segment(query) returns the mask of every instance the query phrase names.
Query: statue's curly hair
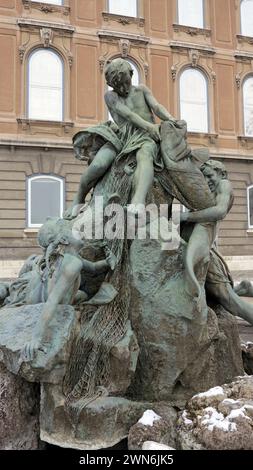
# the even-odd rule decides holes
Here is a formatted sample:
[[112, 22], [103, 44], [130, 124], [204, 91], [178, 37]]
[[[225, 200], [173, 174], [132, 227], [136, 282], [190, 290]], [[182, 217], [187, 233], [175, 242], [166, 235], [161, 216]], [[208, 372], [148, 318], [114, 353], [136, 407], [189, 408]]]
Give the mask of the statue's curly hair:
[[130, 75], [133, 76], [133, 70], [130, 63], [128, 61], [121, 58], [117, 58], [110, 61], [108, 61], [105, 70], [105, 77], [106, 81], [109, 86], [113, 86], [113, 83], [115, 83], [115, 80], [120, 80], [122, 76], [128, 72], [130, 72]]
[[208, 161], [203, 164], [200, 168], [201, 171], [204, 172], [206, 168], [210, 168], [214, 170], [218, 173], [221, 174], [223, 179], [227, 179], [228, 177], [227, 171], [224, 164], [216, 160], [210, 159]]

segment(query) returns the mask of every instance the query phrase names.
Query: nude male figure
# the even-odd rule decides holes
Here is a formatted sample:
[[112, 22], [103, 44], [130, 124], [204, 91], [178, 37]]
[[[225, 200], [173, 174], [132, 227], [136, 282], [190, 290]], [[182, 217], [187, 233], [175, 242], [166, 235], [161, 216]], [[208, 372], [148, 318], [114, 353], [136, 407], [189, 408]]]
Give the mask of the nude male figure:
[[208, 264], [210, 257], [210, 251], [217, 235], [217, 227], [218, 221], [223, 220], [232, 207], [234, 198], [231, 184], [227, 177], [227, 173], [224, 165], [219, 162], [212, 160], [208, 160], [201, 168], [211, 192], [215, 194], [215, 205], [202, 210], [191, 212], [185, 212], [181, 214], [181, 222], [190, 222], [195, 224], [189, 239], [185, 257], [185, 278], [188, 292], [199, 299], [201, 294], [201, 289], [195, 273], [195, 269], [200, 262]]
[[[145, 85], [133, 86], [132, 81], [133, 71], [130, 64], [125, 59], [115, 59], [106, 66], [105, 74], [106, 82], [113, 89], [105, 93], [105, 101], [109, 111], [118, 127], [118, 135], [122, 142], [123, 146], [127, 145], [127, 135], [135, 133], [137, 141], [136, 158], [137, 166], [134, 177], [134, 193], [131, 203], [134, 205], [145, 204], [147, 194], [153, 182], [154, 171], [153, 162], [158, 153], [160, 140], [159, 125], [155, 123], [154, 115], [165, 121], [172, 121], [173, 123], [177, 122], [164, 107], [160, 104], [156, 100], [149, 89]], [[74, 207], [80, 204], [84, 203], [86, 195], [96, 183], [106, 172], [110, 167], [117, 155], [116, 149], [110, 142], [106, 142], [99, 150], [96, 154], [92, 162], [82, 175], [79, 188], [72, 205], [65, 214], [65, 218], [70, 218], [76, 215]]]
[[226, 271], [228, 270], [221, 258], [212, 248], [217, 232], [217, 225], [219, 221], [223, 220], [232, 207], [234, 197], [231, 184], [228, 179], [226, 170], [223, 164], [217, 161], [209, 160], [201, 168], [210, 189], [215, 195], [216, 199], [216, 203], [213, 207], [193, 212], [186, 212], [181, 214], [181, 221], [196, 223], [189, 240], [186, 255], [185, 265], [186, 271], [186, 282], [191, 293], [194, 292], [199, 295], [200, 287], [194, 271], [198, 263], [204, 260], [209, 263], [208, 268], [205, 287], [208, 295], [219, 303], [228, 311], [233, 315], [241, 317], [253, 325], [253, 306], [239, 297], [234, 290], [230, 274]]

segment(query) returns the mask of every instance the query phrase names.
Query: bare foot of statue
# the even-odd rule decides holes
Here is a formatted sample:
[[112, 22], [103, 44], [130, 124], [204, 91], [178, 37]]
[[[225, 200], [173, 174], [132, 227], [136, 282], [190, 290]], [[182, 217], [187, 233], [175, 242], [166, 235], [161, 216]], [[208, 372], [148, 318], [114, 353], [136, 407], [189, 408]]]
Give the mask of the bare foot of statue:
[[35, 337], [34, 337], [27, 343], [26, 343], [21, 354], [21, 358], [26, 362], [34, 361], [33, 360], [38, 350], [42, 351], [46, 353], [47, 352], [47, 348], [46, 347], [42, 342], [41, 338]]

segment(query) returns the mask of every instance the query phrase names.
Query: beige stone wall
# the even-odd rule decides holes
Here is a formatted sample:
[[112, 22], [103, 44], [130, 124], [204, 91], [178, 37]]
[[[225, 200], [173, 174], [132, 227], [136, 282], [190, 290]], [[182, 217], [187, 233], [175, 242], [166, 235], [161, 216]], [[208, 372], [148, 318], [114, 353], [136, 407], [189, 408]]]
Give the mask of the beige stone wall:
[[[253, 182], [253, 138], [243, 138], [242, 87], [243, 79], [252, 73], [253, 41], [240, 35], [240, 0], [205, 0], [205, 27], [201, 29], [177, 25], [177, 0], [139, 0], [139, 18], [132, 18], [108, 14], [106, 0], [65, 0], [63, 7], [26, 0], [0, 0], [0, 48], [1, 53], [0, 88], [0, 259], [22, 259], [35, 250], [36, 243], [34, 234], [26, 230], [26, 178], [33, 173], [48, 173], [63, 176], [66, 180], [66, 202], [73, 198], [83, 166], [72, 158], [71, 147], [72, 135], [79, 130], [105, 119], [107, 115], [103, 100], [105, 85], [102, 68], [108, 59], [118, 56], [128, 57], [139, 67], [141, 80], [152, 88], [155, 95], [175, 116], [179, 116], [179, 96], [178, 89], [180, 73], [187, 67], [194, 65], [204, 72], [208, 81], [210, 120], [209, 134], [190, 133], [189, 140], [194, 147], [209, 146], [212, 155], [226, 161], [235, 191], [235, 205], [226, 220], [221, 224], [220, 239], [220, 250], [227, 255], [253, 255], [253, 238], [247, 227], [246, 187]], [[43, 28], [51, 29], [51, 47], [59, 52], [64, 62], [65, 87], [64, 92], [64, 122], [58, 123], [27, 120], [27, 64], [29, 55], [34, 49], [45, 45], [42, 32]]]

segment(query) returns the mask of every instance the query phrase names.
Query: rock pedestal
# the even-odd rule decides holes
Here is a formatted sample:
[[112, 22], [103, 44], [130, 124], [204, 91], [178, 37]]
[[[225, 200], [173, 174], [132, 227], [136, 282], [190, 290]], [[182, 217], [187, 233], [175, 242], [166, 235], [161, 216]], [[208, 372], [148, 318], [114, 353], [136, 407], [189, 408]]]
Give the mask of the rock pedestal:
[[232, 383], [211, 389], [205, 393], [201, 393], [193, 397], [188, 403], [178, 422], [178, 438], [181, 449], [188, 450], [253, 450], [253, 376], [246, 376], [240, 377]]
[[39, 440], [39, 412], [40, 388], [39, 384], [29, 383], [20, 377], [13, 374], [6, 370], [6, 368], [0, 363], [0, 450], [34, 450], [38, 449], [40, 445]]

